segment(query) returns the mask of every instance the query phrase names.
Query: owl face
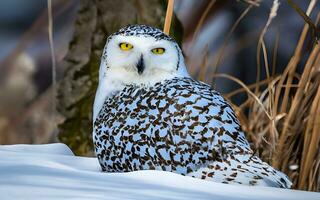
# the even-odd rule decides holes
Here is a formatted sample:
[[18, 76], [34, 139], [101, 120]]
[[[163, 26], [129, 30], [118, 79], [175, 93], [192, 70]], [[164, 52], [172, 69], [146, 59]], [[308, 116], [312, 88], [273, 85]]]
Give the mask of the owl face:
[[103, 75], [108, 78], [117, 79], [125, 84], [141, 84], [146, 85], [161, 81], [170, 78], [187, 74], [184, 63], [183, 56], [179, 47], [175, 41], [158, 29], [143, 25], [135, 25], [133, 26], [129, 26], [122, 29], [118, 32], [110, 36], [105, 47], [100, 70], [100, 76]]
[[158, 73], [166, 73], [171, 74], [176, 72], [179, 60], [178, 55], [179, 53], [174, 43], [170, 42], [166, 40], [157, 40], [153, 37], [135, 36], [124, 36], [118, 35], [111, 40], [107, 46], [107, 63], [110, 70], [119, 71], [123, 73], [127, 73], [138, 78], [146, 76], [151, 76]]

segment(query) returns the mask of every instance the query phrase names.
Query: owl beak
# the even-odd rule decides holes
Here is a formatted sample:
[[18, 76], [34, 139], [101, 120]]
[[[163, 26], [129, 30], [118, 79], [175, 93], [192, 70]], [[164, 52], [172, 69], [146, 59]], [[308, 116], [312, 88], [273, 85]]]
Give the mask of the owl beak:
[[144, 59], [143, 60], [143, 56], [142, 54], [136, 66], [138, 71], [138, 73], [140, 76], [143, 72], [145, 68]]

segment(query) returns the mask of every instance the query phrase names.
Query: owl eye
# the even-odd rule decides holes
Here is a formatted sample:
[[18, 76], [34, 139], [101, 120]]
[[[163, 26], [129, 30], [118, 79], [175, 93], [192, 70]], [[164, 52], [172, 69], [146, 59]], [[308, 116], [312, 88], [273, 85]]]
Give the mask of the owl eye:
[[158, 54], [162, 54], [166, 51], [165, 50], [164, 48], [155, 48], [151, 50], [153, 52], [151, 53]]
[[119, 46], [121, 50], [127, 51], [133, 48], [133, 45], [132, 45], [128, 43], [120, 43]]

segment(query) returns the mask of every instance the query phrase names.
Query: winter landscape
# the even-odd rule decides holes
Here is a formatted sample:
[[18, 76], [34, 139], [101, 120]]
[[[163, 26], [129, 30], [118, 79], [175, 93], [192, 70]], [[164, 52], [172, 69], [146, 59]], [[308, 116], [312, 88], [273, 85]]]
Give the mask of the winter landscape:
[[[320, 200], [320, 15], [320, 0], [301, 1], [297, 0], [172, 0], [0, 0], [0, 200], [49, 199], [180, 200], [188, 199], [241, 200], [253, 199], [266, 200]], [[194, 175], [197, 179], [180, 174]], [[160, 168], [166, 171], [151, 170]]]

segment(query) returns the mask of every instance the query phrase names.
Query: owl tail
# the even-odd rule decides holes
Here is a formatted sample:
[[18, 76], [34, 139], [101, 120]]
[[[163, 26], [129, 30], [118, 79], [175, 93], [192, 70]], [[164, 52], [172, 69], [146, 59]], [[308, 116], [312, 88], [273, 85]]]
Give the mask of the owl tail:
[[281, 172], [276, 170], [272, 167], [266, 163], [260, 160], [257, 156], [244, 155], [240, 155], [234, 156], [232, 155], [222, 160], [212, 162], [194, 172], [187, 174], [187, 176], [191, 176], [211, 181], [232, 184], [239, 184], [257, 186], [279, 187], [282, 188], [291, 188], [292, 183], [285, 174]]

